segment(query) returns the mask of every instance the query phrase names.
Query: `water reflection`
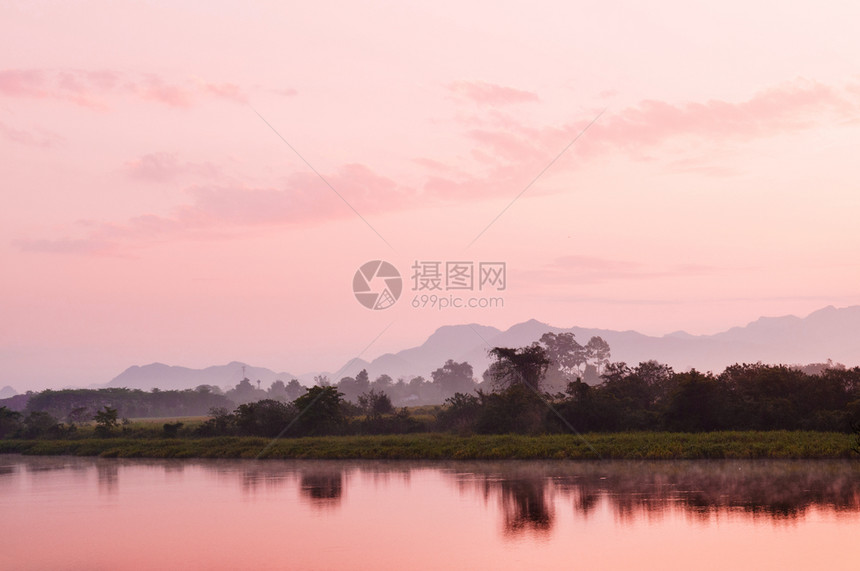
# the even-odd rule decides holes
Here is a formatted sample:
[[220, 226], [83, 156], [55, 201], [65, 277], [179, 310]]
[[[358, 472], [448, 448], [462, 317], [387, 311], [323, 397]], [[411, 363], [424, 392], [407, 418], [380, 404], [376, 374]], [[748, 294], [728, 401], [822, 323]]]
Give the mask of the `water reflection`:
[[294, 480], [293, 474], [277, 468], [273, 466], [267, 466], [261, 462], [252, 462], [251, 466], [241, 469], [241, 483], [242, 491], [246, 494], [253, 494], [262, 491], [273, 491], [281, 489]]
[[302, 495], [313, 507], [325, 509], [339, 507], [343, 495], [344, 479], [344, 474], [342, 470], [331, 469], [323, 471], [306, 471], [301, 473], [300, 490]]
[[548, 490], [547, 481], [536, 478], [513, 478], [499, 480], [502, 510], [504, 518], [504, 529], [506, 533], [513, 534], [529, 531], [541, 533], [547, 533], [552, 528], [553, 520], [553, 509], [547, 499]]
[[669, 510], [682, 510], [693, 518], [704, 520], [721, 513], [780, 521], [804, 517], [812, 509], [836, 512], [860, 513], [860, 464], [848, 461], [687, 461], [683, 462], [614, 462], [473, 464], [452, 474], [463, 493], [470, 493], [478, 487], [485, 496], [494, 492], [499, 496], [504, 515], [506, 532], [513, 533], [524, 530], [546, 531], [552, 527], [555, 497], [560, 505], [569, 504], [576, 514], [587, 518], [605, 503], [620, 521], [634, 521], [642, 516], [657, 517]]
[[61, 457], [23, 457], [10, 455], [0, 456], [0, 482], [9, 485], [18, 475], [27, 474], [36, 485], [52, 474], [65, 471], [82, 476], [93, 469], [100, 494], [117, 495], [124, 469], [144, 466], [164, 472], [167, 481], [181, 486], [190, 468], [215, 475], [224, 485], [237, 485], [251, 501], [260, 492], [275, 493], [293, 488], [298, 498], [314, 509], [339, 510], [353, 480], [384, 489], [399, 481], [408, 487], [416, 473], [430, 471], [454, 485], [461, 495], [482, 497], [487, 505], [497, 505], [504, 534], [548, 534], [553, 528], [559, 509], [572, 511], [576, 516], [587, 519], [606, 506], [618, 521], [636, 521], [639, 517], [660, 518], [665, 513], [677, 509], [694, 519], [703, 520], [721, 514], [773, 521], [790, 521], [805, 517], [811, 510], [850, 514], [860, 514], [860, 463], [849, 461], [646, 461], [558, 462], [515, 461], [503, 462], [289, 461], [196, 461], [159, 460], [139, 461]]
[[[583, 568], [701, 569], [701, 553], [708, 551], [712, 568], [748, 568], [750, 550], [766, 554], [757, 560], [774, 569], [854, 569], [852, 547], [860, 517], [860, 461], [538, 462], [423, 462], [196, 460], [137, 460], [0, 456], [0, 537], [4, 537], [0, 568], [70, 568], [69, 561], [82, 562], [73, 568], [180, 568], [211, 569], [352, 568], [405, 569], [471, 568], [518, 569], [527, 560], [533, 567], [568, 569], [572, 560]], [[93, 551], [93, 529], [99, 529], [99, 550]], [[110, 506], [110, 525], [105, 525], [105, 507]], [[51, 537], [51, 549], [43, 549], [45, 537]], [[617, 549], [618, 544], [635, 545], [635, 549]]]
[[101, 461], [96, 464], [98, 479], [98, 484], [99, 492], [109, 495], [115, 494], [118, 490], [119, 478], [119, 465], [115, 462], [109, 461]]

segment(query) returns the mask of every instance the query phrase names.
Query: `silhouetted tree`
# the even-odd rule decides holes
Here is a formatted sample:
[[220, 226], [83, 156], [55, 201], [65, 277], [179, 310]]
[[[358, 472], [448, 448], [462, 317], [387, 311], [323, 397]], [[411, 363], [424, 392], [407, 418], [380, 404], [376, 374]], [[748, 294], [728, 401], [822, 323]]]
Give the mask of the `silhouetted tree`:
[[296, 399], [294, 403], [298, 411], [299, 416], [296, 423], [297, 433], [310, 435], [323, 434], [333, 434], [341, 432], [346, 423], [346, 418], [343, 408], [343, 395], [334, 387], [322, 387], [316, 386], [307, 389], [305, 394]]
[[268, 397], [275, 400], [286, 401], [293, 400], [287, 398], [286, 384], [281, 380], [279, 379], [274, 381], [267, 391]]
[[175, 422], [173, 423], [163, 423], [163, 433], [166, 438], [175, 438], [178, 434], [179, 429], [185, 424], [181, 422]]
[[537, 392], [541, 389], [542, 382], [547, 369], [551, 363], [544, 348], [536, 344], [530, 346], [516, 349], [500, 347], [494, 348], [488, 352], [496, 360], [492, 380], [497, 389], [502, 389], [517, 385], [523, 385]]
[[678, 374], [678, 385], [670, 398], [665, 416], [667, 426], [671, 429], [689, 432], [696, 432], [718, 430], [728, 428], [727, 407], [727, 393], [725, 385], [710, 374], [703, 374], [691, 369], [690, 372]]
[[11, 410], [4, 406], [0, 407], [0, 438], [9, 438], [15, 436], [22, 428], [22, 416], [19, 412]]
[[67, 421], [72, 425], [81, 425], [93, 419], [93, 415], [89, 411], [88, 407], [76, 407], [68, 413], [67, 417]]
[[305, 388], [301, 384], [297, 379], [292, 379], [287, 383], [286, 388], [287, 398], [289, 401], [293, 401], [301, 395]]
[[587, 359], [592, 360], [596, 367], [598, 374], [601, 374], [606, 365], [610, 362], [611, 353], [609, 344], [600, 336], [596, 336], [591, 338], [585, 346], [585, 350]]
[[445, 405], [441, 411], [437, 414], [437, 426], [443, 430], [449, 430], [464, 433], [470, 432], [474, 430], [481, 404], [478, 396], [471, 394], [457, 393], [445, 400]]
[[114, 428], [118, 427], [118, 410], [105, 405], [104, 408], [96, 413], [93, 418], [96, 424], [96, 433], [101, 436], [107, 436], [111, 434]]
[[392, 413], [394, 410], [390, 399], [385, 392], [380, 392], [373, 389], [363, 394], [358, 397], [358, 405], [362, 408], [366, 415], [373, 416], [378, 416]]
[[546, 333], [540, 338], [540, 342], [545, 348], [547, 358], [551, 361], [546, 373], [546, 390], [553, 391], [563, 390], [567, 383], [581, 373], [581, 369], [586, 361], [586, 349], [576, 341], [573, 333]]
[[23, 421], [23, 429], [22, 433], [24, 438], [55, 438], [61, 436], [66, 432], [65, 427], [60, 424], [57, 419], [48, 413], [39, 411], [32, 411]]
[[387, 374], [381, 374], [373, 383], [374, 387], [379, 390], [385, 390], [390, 389], [393, 383], [393, 379]]
[[252, 403], [246, 403], [239, 406], [234, 413], [236, 425], [242, 434], [271, 437], [276, 436], [296, 418], [297, 411], [294, 405], [271, 399], [266, 399]]
[[446, 397], [454, 395], [456, 393], [468, 393], [474, 391], [473, 371], [472, 366], [467, 362], [457, 363], [449, 359], [443, 366], [431, 373], [432, 380], [441, 390], [442, 395]]

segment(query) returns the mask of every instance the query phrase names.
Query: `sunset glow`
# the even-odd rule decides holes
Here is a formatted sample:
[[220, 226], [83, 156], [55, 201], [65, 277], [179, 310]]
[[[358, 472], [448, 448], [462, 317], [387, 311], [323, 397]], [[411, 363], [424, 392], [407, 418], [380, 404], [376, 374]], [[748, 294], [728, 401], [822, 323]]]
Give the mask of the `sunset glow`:
[[[860, 140], [859, 5], [853, 2], [681, 2], [591, 2], [540, 4], [521, 2], [346, 3], [111, 3], [11, 2], [0, 7], [0, 337], [3, 384], [21, 391], [106, 382], [130, 365], [157, 362], [200, 368], [236, 360], [295, 374], [336, 370], [352, 357], [371, 358], [421, 343], [442, 324], [477, 323], [503, 328], [532, 318], [561, 327], [601, 327], [660, 335], [679, 330], [710, 334], [767, 315], [805, 315], [822, 307], [860, 305], [857, 150]], [[505, 262], [507, 274], [503, 308], [415, 309], [410, 267], [420, 261]], [[354, 272], [368, 260], [387, 260], [403, 275], [404, 293], [393, 307], [377, 312], [358, 304], [352, 290]]]

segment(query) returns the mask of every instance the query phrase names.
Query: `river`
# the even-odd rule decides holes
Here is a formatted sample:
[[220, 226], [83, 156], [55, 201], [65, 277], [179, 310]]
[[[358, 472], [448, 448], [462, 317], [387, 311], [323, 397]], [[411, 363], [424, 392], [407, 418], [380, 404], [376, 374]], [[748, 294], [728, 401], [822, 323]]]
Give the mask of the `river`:
[[549, 569], [722, 570], [735, 569], [859, 569], [857, 534], [860, 529], [860, 461], [697, 461], [659, 462], [605, 461], [406, 462], [202, 460], [136, 460], [0, 455], [0, 569]]

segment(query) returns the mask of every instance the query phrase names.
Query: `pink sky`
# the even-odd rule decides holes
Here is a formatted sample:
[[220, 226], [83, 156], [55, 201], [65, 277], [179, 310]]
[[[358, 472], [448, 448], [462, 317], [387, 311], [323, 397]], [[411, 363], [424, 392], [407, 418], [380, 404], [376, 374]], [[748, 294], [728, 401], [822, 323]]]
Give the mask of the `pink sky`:
[[[283, 371], [335, 370], [354, 355], [370, 358], [420, 343], [441, 324], [476, 322], [503, 328], [532, 317], [553, 325], [634, 329], [648, 334], [716, 332], [766, 315], [805, 314], [824, 306], [860, 304], [857, 151], [860, 140], [860, 39], [855, 31], [860, 9], [854, 2], [678, 2], [555, 3], [437, 2], [409, 7], [396, 3], [189, 3], [17, 2], [0, 6], [0, 317], [0, 384], [23, 390], [107, 381], [130, 365], [155, 362], [198, 367], [238, 360]], [[506, 261], [508, 277], [503, 309], [413, 310], [409, 269], [415, 260]], [[404, 297], [383, 312], [364, 309], [351, 294], [352, 275], [360, 264], [372, 259], [388, 259], [405, 275]], [[467, 246], [602, 109], [601, 118], [474, 243]], [[262, 115], [363, 218], [363, 222], [256, 114]]]

